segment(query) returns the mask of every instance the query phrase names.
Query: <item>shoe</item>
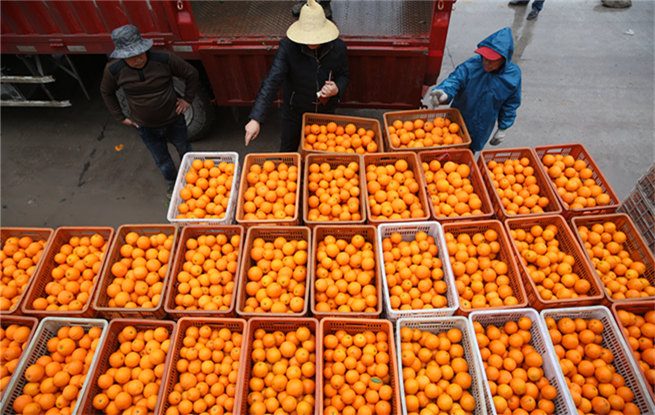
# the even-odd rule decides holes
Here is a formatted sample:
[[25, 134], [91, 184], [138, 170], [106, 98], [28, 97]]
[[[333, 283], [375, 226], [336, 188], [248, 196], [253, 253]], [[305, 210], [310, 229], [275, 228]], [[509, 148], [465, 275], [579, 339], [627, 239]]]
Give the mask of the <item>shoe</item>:
[[531, 10], [527, 16], [527, 20], [533, 20], [537, 18], [538, 17], [539, 11], [534, 9], [532, 10]]
[[171, 183], [167, 185], [166, 196], [169, 199], [171, 199], [174, 189], [174, 183]]
[[529, 2], [529, 0], [510, 0], [508, 4], [510, 6], [523, 6], [528, 4]]
[[296, 4], [293, 5], [291, 9], [292, 15], [297, 16], [299, 16], [302, 6], [306, 4], [306, 1], [297, 1]]

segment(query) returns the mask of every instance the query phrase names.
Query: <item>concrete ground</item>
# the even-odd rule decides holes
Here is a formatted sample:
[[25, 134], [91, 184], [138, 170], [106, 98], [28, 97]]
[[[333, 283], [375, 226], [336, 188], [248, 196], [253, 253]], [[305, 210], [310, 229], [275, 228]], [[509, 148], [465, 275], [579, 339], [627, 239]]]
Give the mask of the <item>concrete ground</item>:
[[[508, 7], [506, 1], [476, 0], [458, 0], [453, 12], [440, 79], [444, 78], [461, 62], [471, 56], [480, 40], [502, 27], [511, 26], [515, 37], [514, 60], [523, 72], [523, 101], [516, 121], [502, 147], [520, 147], [577, 142], [584, 144], [622, 200], [630, 193], [637, 180], [655, 160], [654, 117], [654, 3], [649, 0], [635, 0], [629, 9], [609, 9], [601, 6], [600, 0], [548, 0], [537, 20], [526, 21], [529, 7]], [[119, 124], [110, 117], [98, 93], [97, 84], [92, 84], [89, 102], [79, 92], [73, 98], [74, 107], [63, 109], [2, 108], [1, 116], [1, 196], [0, 225], [5, 226], [118, 225], [130, 223], [166, 223], [167, 203], [163, 179], [134, 130]], [[243, 143], [243, 127], [247, 121], [248, 108], [226, 109], [218, 109], [218, 121], [209, 137], [193, 144], [195, 151], [238, 151], [242, 160], [246, 153], [276, 151], [279, 145], [279, 111], [272, 110], [259, 138], [246, 149]], [[383, 110], [344, 110], [340, 113], [382, 118]], [[333, 7], [339, 8], [339, 0], [334, 0]], [[114, 148], [122, 143], [121, 152]]]

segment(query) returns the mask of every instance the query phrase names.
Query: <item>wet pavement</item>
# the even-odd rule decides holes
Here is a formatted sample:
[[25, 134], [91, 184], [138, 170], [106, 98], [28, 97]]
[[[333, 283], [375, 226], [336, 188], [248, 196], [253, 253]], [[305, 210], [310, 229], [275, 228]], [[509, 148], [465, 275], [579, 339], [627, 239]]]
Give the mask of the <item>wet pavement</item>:
[[[511, 27], [515, 37], [514, 59], [523, 73], [523, 100], [515, 123], [501, 147], [526, 147], [577, 142], [585, 145], [620, 198], [628, 196], [638, 179], [655, 160], [655, 84], [653, 38], [655, 2], [635, 0], [629, 9], [606, 9], [599, 0], [579, 1], [548, 0], [537, 20], [526, 21], [529, 6], [512, 8], [502, 1], [458, 0], [453, 11], [440, 79], [444, 78], [461, 62], [470, 57], [481, 39], [505, 26]], [[166, 222], [167, 201], [162, 177], [135, 131], [118, 123], [110, 117], [99, 95], [97, 84], [90, 84], [90, 101], [73, 88], [73, 108], [60, 109], [2, 108], [0, 129], [1, 139], [0, 225], [7, 226], [107, 225], [116, 227], [122, 224]], [[242, 161], [247, 152], [272, 152], [279, 148], [279, 110], [272, 110], [259, 138], [247, 148], [243, 145], [243, 129], [250, 108], [219, 108], [216, 126], [208, 137], [193, 144], [194, 151], [237, 151]], [[339, 113], [382, 119], [383, 110], [340, 109]], [[102, 70], [102, 63], [89, 66], [86, 70]], [[339, 0], [333, 0], [333, 8], [339, 7]]]

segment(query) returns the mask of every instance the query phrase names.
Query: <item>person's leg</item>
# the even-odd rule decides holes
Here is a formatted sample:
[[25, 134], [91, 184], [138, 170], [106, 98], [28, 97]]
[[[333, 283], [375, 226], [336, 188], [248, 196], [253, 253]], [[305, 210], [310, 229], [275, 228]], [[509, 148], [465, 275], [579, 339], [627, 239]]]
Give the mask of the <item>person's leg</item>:
[[298, 152], [300, 143], [302, 123], [302, 114], [294, 112], [290, 110], [282, 110], [281, 137], [281, 141], [280, 152]]
[[518, 6], [527, 5], [529, 2], [529, 0], [510, 0], [508, 4], [510, 6]]
[[166, 140], [163, 135], [163, 129], [139, 127], [138, 131], [143, 142], [150, 152], [157, 166], [161, 171], [164, 178], [169, 185], [174, 183], [177, 175], [176, 169], [168, 151]]
[[546, 0], [534, 0], [532, 3], [532, 9], [535, 10], [540, 11], [543, 9], [543, 5], [545, 1]]
[[185, 153], [192, 151], [191, 143], [188, 136], [188, 132], [185, 120], [183, 116], [180, 116], [177, 121], [167, 127], [167, 140], [172, 143], [175, 147], [181, 160]]

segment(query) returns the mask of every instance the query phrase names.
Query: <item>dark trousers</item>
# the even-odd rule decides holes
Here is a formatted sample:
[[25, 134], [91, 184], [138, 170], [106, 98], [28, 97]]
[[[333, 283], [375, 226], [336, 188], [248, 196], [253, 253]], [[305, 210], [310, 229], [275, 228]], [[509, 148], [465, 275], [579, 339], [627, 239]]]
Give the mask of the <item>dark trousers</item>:
[[181, 159], [186, 152], [192, 151], [191, 145], [188, 136], [187, 128], [184, 116], [180, 116], [174, 123], [166, 126], [157, 128], [143, 127], [138, 128], [139, 133], [142, 140], [150, 152], [156, 164], [159, 168], [168, 184], [173, 184], [177, 176], [177, 170], [168, 150], [167, 143], [170, 142], [176, 149]]

